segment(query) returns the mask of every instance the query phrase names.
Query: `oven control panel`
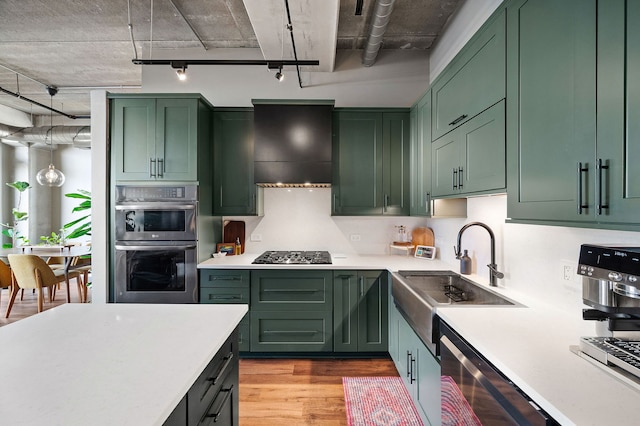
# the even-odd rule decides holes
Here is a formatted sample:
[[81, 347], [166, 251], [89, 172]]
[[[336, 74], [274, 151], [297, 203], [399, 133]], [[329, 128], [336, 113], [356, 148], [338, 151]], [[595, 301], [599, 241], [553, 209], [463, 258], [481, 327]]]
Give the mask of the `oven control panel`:
[[195, 201], [197, 197], [197, 185], [192, 185], [170, 186], [166, 185], [160, 186], [146, 186], [124, 185], [119, 185], [115, 187], [117, 192], [116, 197], [116, 203], [137, 202], [149, 202], [172, 201]]

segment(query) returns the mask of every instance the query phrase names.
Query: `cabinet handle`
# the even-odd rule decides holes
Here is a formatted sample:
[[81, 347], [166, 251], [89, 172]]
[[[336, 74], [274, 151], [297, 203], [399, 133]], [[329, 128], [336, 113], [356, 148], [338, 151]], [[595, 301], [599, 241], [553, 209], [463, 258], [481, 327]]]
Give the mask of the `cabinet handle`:
[[156, 177], [156, 159], [149, 158], [149, 177]]
[[218, 383], [221, 379], [225, 377], [226, 370], [227, 370], [232, 361], [233, 357], [234, 357], [233, 352], [230, 352], [227, 357], [224, 358], [224, 364], [223, 364], [215, 378], [207, 378], [209, 379], [206, 379], [212, 383], [209, 385], [214, 385]]
[[463, 187], [463, 169], [464, 168], [460, 167], [458, 169], [458, 185], [459, 189], [462, 189]]
[[160, 177], [164, 177], [164, 159], [158, 159], [158, 176]]
[[224, 281], [241, 281], [243, 280], [242, 276], [210, 276], [208, 281], [219, 281], [217, 280]]
[[383, 211], [386, 212], [389, 204], [389, 198], [388, 194], [385, 194], [384, 197], [384, 202]]
[[416, 361], [416, 360], [412, 355], [410, 362], [410, 383], [414, 383], [416, 380], [414, 373], [414, 369]]
[[216, 385], [222, 376], [222, 375], [228, 367], [233, 357], [233, 352], [230, 352], [228, 356], [224, 358], [224, 363], [220, 369], [216, 377], [210, 377], [206, 379], [208, 385], [206, 389], [202, 393], [200, 399], [202, 400], [212, 387], [212, 386]]
[[294, 334], [301, 335], [313, 335], [319, 333], [319, 331], [317, 330], [267, 330], [262, 332], [264, 333], [262, 334], [275, 334], [296, 335]]
[[209, 300], [226, 300], [224, 301], [233, 300], [241, 300], [242, 298], [241, 296], [233, 295], [210, 295]]
[[462, 121], [463, 120], [469, 116], [465, 114], [463, 114], [448, 124], [451, 125], [455, 125]]
[[363, 297], [364, 293], [364, 277], [360, 276], [362, 277], [359, 277], [359, 285], [360, 291], [359, 289], [360, 295], [360, 297]]
[[458, 188], [457, 183], [458, 183], [457, 174], [458, 172], [456, 168], [453, 168], [452, 181], [452, 185], [453, 189], [457, 189]]
[[597, 185], [598, 189], [597, 215], [601, 215], [603, 209], [610, 209], [608, 204], [603, 204], [603, 193], [604, 189], [603, 180], [603, 170], [609, 170], [609, 164], [603, 164], [603, 159], [598, 159], [597, 164], [597, 172], [598, 170], [597, 177], [598, 181]]
[[411, 378], [412, 373], [411, 372], [412, 365], [411, 362], [412, 356], [411, 352], [407, 350], [407, 377]]
[[584, 192], [583, 183], [583, 172], [588, 178], [588, 163], [584, 163], [584, 168], [582, 162], [578, 162], [577, 169], [578, 180], [577, 191], [578, 199], [577, 208], [577, 212], [579, 215], [583, 214], [583, 209], [588, 209], [588, 203], [586, 204], [583, 203], [583, 190]]
[[426, 192], [425, 197], [425, 213], [428, 215], [432, 214], [431, 213], [431, 197], [430, 192]]
[[264, 289], [263, 292], [266, 293], [315, 293], [319, 291], [321, 291], [317, 289]]
[[221, 389], [220, 392], [224, 392], [225, 394], [216, 413], [210, 414], [209, 412], [215, 402], [216, 398], [213, 400], [205, 412], [205, 414], [200, 420], [199, 424], [204, 422], [206, 418], [213, 418], [213, 421], [216, 422], [220, 416], [224, 408], [229, 400], [231, 396], [233, 391], [234, 385], [232, 385], [227, 389]]

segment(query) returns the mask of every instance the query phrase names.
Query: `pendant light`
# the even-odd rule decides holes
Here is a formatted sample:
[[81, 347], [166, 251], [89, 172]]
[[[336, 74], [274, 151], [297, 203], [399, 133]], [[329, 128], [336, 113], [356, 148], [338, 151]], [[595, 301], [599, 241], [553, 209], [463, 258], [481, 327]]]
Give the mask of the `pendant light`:
[[[47, 86], [47, 91], [50, 96], [51, 109], [50, 114], [50, 129], [49, 133], [50, 145], [50, 163], [48, 167], [39, 171], [36, 176], [37, 183], [43, 186], [55, 187], [59, 187], [63, 185], [65, 180], [65, 175], [53, 165], [53, 142], [52, 137], [53, 121], [52, 98], [57, 92], [57, 88], [52, 86]], [[47, 136], [45, 136], [45, 146], [46, 144], [46, 140]]]

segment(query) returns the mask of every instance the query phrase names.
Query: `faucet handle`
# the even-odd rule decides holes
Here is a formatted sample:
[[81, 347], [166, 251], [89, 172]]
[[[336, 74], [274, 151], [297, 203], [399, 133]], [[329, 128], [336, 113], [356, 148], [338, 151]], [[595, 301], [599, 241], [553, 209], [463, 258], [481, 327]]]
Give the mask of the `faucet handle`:
[[497, 266], [496, 264], [490, 264], [486, 266], [490, 269], [490, 270], [493, 276], [497, 278], [498, 279], [502, 279], [504, 278], [504, 274], [502, 272], [498, 271]]
[[455, 246], [454, 247], [454, 252], [456, 259], [461, 259], [462, 255], [461, 250]]

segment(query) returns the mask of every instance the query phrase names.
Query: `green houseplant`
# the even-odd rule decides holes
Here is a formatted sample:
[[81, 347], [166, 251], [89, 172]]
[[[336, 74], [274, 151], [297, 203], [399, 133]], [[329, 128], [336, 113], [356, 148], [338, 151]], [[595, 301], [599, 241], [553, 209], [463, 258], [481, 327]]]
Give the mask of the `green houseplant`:
[[91, 216], [90, 212], [91, 206], [91, 200], [92, 196], [90, 191], [78, 189], [77, 192], [64, 194], [66, 197], [80, 200], [80, 203], [72, 209], [72, 213], [89, 211], [89, 213], [64, 225], [61, 231], [65, 233], [65, 239], [68, 240], [78, 238], [85, 236], [91, 236]]
[[27, 238], [19, 234], [17, 228], [20, 222], [26, 221], [28, 218], [28, 213], [20, 210], [22, 198], [22, 193], [31, 187], [28, 182], [20, 181], [10, 182], [5, 184], [19, 191], [17, 207], [12, 208], [13, 222], [0, 223], [0, 226], [3, 228], [1, 234], [11, 239], [11, 243], [3, 243], [2, 248], [9, 248], [16, 247], [19, 239], [26, 244], [29, 242]]

